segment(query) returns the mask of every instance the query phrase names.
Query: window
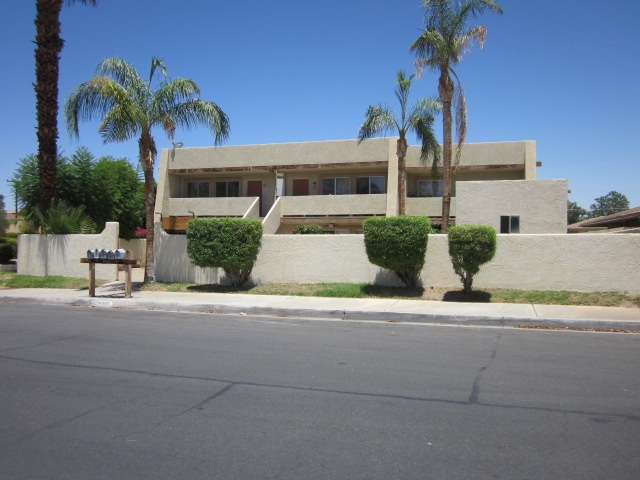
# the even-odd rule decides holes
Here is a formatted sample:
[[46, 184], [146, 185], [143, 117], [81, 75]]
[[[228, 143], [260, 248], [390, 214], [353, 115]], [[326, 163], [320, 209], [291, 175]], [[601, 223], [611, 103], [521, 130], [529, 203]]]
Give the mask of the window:
[[210, 186], [209, 182], [201, 181], [194, 182], [187, 182], [187, 198], [206, 197], [210, 197]]
[[350, 192], [350, 179], [347, 177], [338, 177], [336, 178], [324, 178], [322, 181], [322, 195], [348, 195]]
[[424, 181], [418, 181], [418, 197], [443, 197], [443, 190], [444, 182], [441, 180], [428, 180]]
[[519, 226], [520, 217], [516, 215], [517, 216], [500, 216], [500, 233], [507, 234], [511, 233], [513, 234], [520, 233]]
[[239, 181], [216, 181], [216, 197], [239, 197]]
[[385, 178], [381, 176], [376, 177], [358, 177], [356, 180], [356, 194], [381, 194], [386, 193], [385, 182]]

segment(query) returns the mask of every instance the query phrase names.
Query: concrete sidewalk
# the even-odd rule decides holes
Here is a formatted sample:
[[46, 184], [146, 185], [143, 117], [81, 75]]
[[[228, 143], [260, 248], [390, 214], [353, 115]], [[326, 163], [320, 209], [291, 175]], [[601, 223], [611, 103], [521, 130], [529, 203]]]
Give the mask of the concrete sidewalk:
[[124, 299], [124, 282], [113, 282], [96, 288], [96, 297], [90, 298], [87, 290], [51, 289], [0, 289], [0, 302], [23, 302], [45, 304], [61, 304], [94, 307], [196, 312], [209, 313], [258, 315], [367, 321], [410, 322], [457, 325], [512, 326], [521, 325], [584, 329], [605, 329], [640, 330], [640, 308], [566, 306], [521, 304], [494, 304], [392, 299], [366, 299], [278, 296], [211, 293], [183, 293], [134, 291], [131, 298]]

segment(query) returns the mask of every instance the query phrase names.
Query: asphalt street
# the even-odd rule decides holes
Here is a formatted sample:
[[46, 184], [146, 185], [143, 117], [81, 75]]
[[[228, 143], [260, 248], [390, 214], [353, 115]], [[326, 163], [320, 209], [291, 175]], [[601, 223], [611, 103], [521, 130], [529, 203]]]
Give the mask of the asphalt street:
[[197, 479], [206, 478], [237, 479], [385, 479], [408, 478], [539, 479], [640, 478], [640, 334], [521, 330], [510, 328], [461, 326], [165, 312], [120, 308], [98, 309], [81, 306], [13, 304], [0, 302], [0, 470], [2, 479]]

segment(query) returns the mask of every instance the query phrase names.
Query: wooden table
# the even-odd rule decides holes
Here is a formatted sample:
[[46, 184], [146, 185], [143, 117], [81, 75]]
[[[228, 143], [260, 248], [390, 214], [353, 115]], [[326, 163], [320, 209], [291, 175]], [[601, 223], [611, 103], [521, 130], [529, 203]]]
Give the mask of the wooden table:
[[141, 263], [140, 259], [98, 259], [80, 258], [80, 263], [89, 263], [89, 293], [90, 297], [95, 297], [95, 264], [102, 264], [125, 265], [125, 298], [131, 298], [131, 275], [132, 267], [135, 266], [140, 267]]

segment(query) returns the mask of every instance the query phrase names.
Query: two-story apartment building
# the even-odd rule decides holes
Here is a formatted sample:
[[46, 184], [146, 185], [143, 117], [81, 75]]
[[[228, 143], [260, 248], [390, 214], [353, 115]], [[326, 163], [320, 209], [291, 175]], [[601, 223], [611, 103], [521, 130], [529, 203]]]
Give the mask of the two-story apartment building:
[[[394, 216], [398, 212], [396, 137], [371, 139], [358, 144], [357, 140], [326, 141], [278, 144], [166, 149], [162, 151], [155, 211], [165, 230], [171, 233], [184, 231], [191, 217], [250, 217], [263, 219], [266, 234], [292, 233], [296, 225], [314, 223], [322, 225], [326, 231], [334, 233], [360, 233], [363, 220], [372, 216]], [[510, 142], [465, 144], [460, 162], [453, 175], [451, 216], [453, 222], [459, 215], [457, 197], [458, 186], [465, 182], [506, 181], [527, 181], [536, 179], [535, 141]], [[435, 225], [440, 224], [442, 185], [441, 179], [433, 175], [431, 166], [419, 163], [420, 147], [410, 145], [406, 159], [407, 179], [406, 214], [430, 216]], [[566, 183], [554, 190], [566, 192]]]

